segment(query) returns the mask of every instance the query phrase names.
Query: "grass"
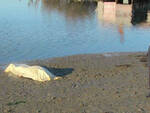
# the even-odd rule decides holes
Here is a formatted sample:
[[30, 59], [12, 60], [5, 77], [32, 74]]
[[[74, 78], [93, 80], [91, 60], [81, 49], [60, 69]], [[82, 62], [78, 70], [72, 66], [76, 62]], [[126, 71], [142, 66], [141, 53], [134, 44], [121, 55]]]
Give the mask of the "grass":
[[18, 101], [14, 102], [10, 102], [7, 104], [8, 106], [21, 104], [22, 103], [26, 103], [26, 101]]

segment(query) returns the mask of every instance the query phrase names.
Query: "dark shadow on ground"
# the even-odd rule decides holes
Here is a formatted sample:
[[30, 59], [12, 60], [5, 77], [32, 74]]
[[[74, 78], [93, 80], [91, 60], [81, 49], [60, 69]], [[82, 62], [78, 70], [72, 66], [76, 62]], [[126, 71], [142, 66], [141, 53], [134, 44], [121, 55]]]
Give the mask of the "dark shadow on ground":
[[43, 67], [45, 68], [56, 76], [61, 76], [62, 77], [67, 76], [67, 75], [72, 73], [74, 70], [73, 68], [52, 68], [44, 66]]

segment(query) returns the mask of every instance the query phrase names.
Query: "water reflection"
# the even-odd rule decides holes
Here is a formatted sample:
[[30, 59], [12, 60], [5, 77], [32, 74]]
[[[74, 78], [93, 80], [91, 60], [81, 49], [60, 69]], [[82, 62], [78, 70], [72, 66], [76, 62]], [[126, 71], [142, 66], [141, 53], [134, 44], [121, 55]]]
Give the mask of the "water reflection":
[[[72, 20], [90, 17], [90, 16], [94, 14], [96, 8], [96, 10], [98, 19], [101, 21], [101, 22], [109, 24], [108, 23], [119, 25], [125, 25], [129, 26], [136, 25], [143, 23], [145, 23], [149, 22], [149, 15], [150, 15], [148, 11], [149, 11], [150, 7], [148, 0], [143, 0], [145, 1], [139, 0], [134, 0], [131, 4], [131, 0], [128, 1], [128, 4], [123, 4], [123, 1], [125, 0], [117, 0], [117, 2], [108, 2], [104, 1], [94, 2], [89, 1], [81, 2], [74, 2], [70, 0], [29, 0], [28, 3], [29, 7], [30, 6], [38, 7], [40, 3], [41, 5], [42, 11], [47, 12], [45, 13], [50, 14], [50, 12], [57, 11], [67, 18], [67, 19]], [[106, 0], [109, 1], [111, 0]], [[144, 25], [146, 24], [142, 24]]]
[[125, 40], [124, 37], [124, 29], [122, 25], [119, 25], [118, 27], [118, 31], [120, 35], [120, 43], [122, 43], [123, 44]]
[[40, 2], [40, 0], [29, 0], [28, 5], [29, 6], [33, 5], [32, 6], [38, 7], [38, 6]]
[[[144, 27], [149, 25], [149, 20], [150, 14], [148, 14], [149, 6], [150, 3], [146, 0], [142, 1], [143, 0], [133, 0], [135, 1], [129, 0], [116, 0], [116, 2], [111, 0], [107, 0], [96, 2], [87, 2], [89, 1], [81, 2], [74, 2], [70, 0], [62, 0], [64, 1], [58, 0], [41, 0], [41, 4], [42, 10], [46, 12], [48, 14], [50, 14], [50, 12], [57, 11], [62, 14], [69, 20], [73, 20], [73, 21], [77, 19], [81, 20], [81, 18], [85, 18], [90, 17], [95, 11], [97, 15], [98, 20], [99, 18], [100, 23], [109, 24], [115, 24], [117, 27], [117, 31], [119, 35], [120, 41], [121, 45], [122, 44], [125, 42], [124, 35], [124, 26], [132, 26], [139, 25], [140, 27]], [[38, 4], [39, 4], [40, 0], [34, 0], [36, 1], [30, 0], [29, 0], [29, 4], [35, 5], [36, 8]]]
[[87, 1], [83, 2], [75, 2], [68, 0], [40, 0], [42, 1], [38, 0], [29, 0], [28, 4], [30, 5], [28, 6], [33, 6], [38, 7], [41, 1], [41, 6], [42, 10], [48, 14], [49, 14], [54, 11], [57, 11], [67, 18], [67, 19], [72, 20], [84, 18], [90, 17], [93, 13], [93, 11], [94, 13], [97, 6], [97, 2], [91, 2]]
[[97, 7], [97, 16], [100, 22], [101, 24], [101, 22], [105, 24], [115, 24], [117, 26], [118, 32], [120, 35], [120, 42], [123, 43], [124, 43], [124, 26], [132, 26], [139, 25], [137, 26], [142, 27], [149, 26], [149, 22], [150, 14], [148, 11], [150, 8], [149, 4], [150, 4], [148, 1], [134, 0], [132, 4], [130, 0], [129, 3], [130, 4], [123, 4], [123, 3], [119, 1], [118, 3], [114, 2], [107, 2], [99, 1]]
[[149, 3], [147, 0], [143, 1], [145, 0], [141, 1], [139, 0], [135, 0], [133, 1], [132, 10], [132, 18], [131, 23], [134, 25], [147, 22], [148, 17]]
[[104, 22], [111, 23], [119, 25], [129, 25], [127, 26], [135, 25], [147, 22], [149, 13], [148, 11], [150, 7], [149, 6], [150, 3], [147, 1], [142, 1], [134, 0], [132, 4], [125, 5], [123, 4], [116, 4], [116, 2], [101, 2], [103, 1], [98, 2], [97, 11], [97, 13], [99, 20]]

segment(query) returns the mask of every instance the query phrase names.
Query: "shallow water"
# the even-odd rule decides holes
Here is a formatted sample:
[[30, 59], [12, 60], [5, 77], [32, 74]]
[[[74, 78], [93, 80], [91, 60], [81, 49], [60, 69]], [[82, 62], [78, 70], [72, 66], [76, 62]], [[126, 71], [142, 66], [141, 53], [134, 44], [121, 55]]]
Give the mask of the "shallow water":
[[127, 52], [146, 51], [150, 43], [150, 13], [148, 13], [150, 8], [148, 3], [135, 3], [131, 5], [126, 5], [116, 4], [112, 2], [111, 3], [95, 2], [73, 2], [57, 0], [1, 0], [0, 3], [0, 63], [4, 63], [20, 61], [26, 60], [41, 59], [79, 54], [95, 53], [112, 52]]

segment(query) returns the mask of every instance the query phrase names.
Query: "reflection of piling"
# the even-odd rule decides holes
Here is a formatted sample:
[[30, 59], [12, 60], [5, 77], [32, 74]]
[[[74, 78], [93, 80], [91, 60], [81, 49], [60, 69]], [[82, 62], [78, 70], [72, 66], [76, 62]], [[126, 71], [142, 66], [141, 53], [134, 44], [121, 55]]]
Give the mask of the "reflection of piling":
[[[150, 0], [130, 0], [126, 1], [120, 0], [113, 1], [109, 0], [105, 0], [102, 2], [103, 1], [98, 2], [97, 10], [98, 18], [104, 22], [114, 23], [120, 25], [118, 24], [125, 25], [134, 25], [141, 24], [145, 23], [150, 22], [150, 5]], [[122, 4], [122, 2], [126, 3], [130, 3], [128, 4]], [[116, 3], [117, 2], [119, 3]], [[131, 3], [133, 4], [130, 4]]]
[[130, 26], [131, 24], [132, 7], [132, 5], [127, 5], [117, 4], [114, 2], [100, 2], [102, 1], [98, 2], [97, 9], [97, 14], [100, 21], [119, 25], [125, 25], [123, 24]]
[[146, 21], [148, 17], [148, 7], [147, 3], [148, 5], [148, 0], [142, 1], [138, 0], [134, 0], [132, 7], [132, 18], [131, 23], [134, 25], [141, 23], [146, 22]]

